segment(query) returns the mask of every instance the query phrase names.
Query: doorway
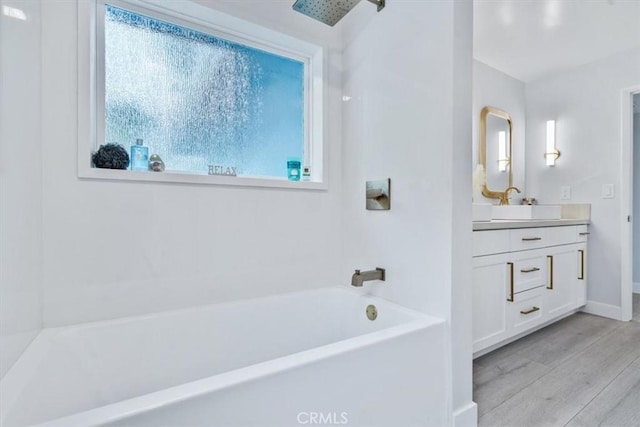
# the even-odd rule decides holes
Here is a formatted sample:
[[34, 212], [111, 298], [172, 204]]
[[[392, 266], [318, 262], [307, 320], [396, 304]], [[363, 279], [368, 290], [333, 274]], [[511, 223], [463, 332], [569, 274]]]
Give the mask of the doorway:
[[640, 321], [640, 185], [640, 86], [635, 86], [622, 91], [622, 194], [621, 203], [622, 213], [625, 217], [622, 223], [621, 232], [622, 266], [621, 301], [621, 321], [629, 321], [633, 319]]

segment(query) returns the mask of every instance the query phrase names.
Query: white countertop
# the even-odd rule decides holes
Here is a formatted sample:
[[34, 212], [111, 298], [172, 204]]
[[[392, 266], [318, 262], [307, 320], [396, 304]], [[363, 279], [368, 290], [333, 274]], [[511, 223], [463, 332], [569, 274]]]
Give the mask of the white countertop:
[[590, 223], [590, 219], [560, 219], [556, 220], [498, 220], [473, 222], [473, 231], [494, 230], [505, 229], [532, 228], [562, 226], [583, 225], [587, 225]]

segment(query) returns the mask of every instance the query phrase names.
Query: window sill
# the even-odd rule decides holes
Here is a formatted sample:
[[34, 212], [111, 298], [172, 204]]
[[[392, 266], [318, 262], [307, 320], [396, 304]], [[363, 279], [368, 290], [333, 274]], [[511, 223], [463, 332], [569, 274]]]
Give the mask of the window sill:
[[328, 190], [327, 182], [307, 181], [290, 181], [286, 179], [263, 177], [223, 176], [215, 175], [187, 173], [174, 171], [156, 172], [141, 172], [137, 171], [91, 168], [81, 168], [78, 173], [78, 177], [84, 179], [115, 180], [145, 182], [156, 182], [232, 186], [255, 187], [305, 190]]

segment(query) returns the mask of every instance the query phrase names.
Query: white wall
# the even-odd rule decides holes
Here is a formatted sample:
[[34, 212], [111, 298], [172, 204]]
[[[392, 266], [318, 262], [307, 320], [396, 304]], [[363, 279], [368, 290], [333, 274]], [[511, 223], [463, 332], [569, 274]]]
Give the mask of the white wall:
[[14, 15], [20, 11], [26, 20], [12, 18], [4, 14], [0, 15], [0, 233], [0, 378], [6, 373], [41, 328], [42, 220], [41, 202], [42, 198], [42, 166], [39, 122], [40, 118], [40, 3], [29, 1], [2, 1], [0, 6], [14, 8]]
[[341, 129], [339, 53], [330, 52], [328, 108], [329, 191], [306, 191], [83, 180], [77, 178], [77, 109], [87, 107], [78, 105], [76, 92], [88, 89], [77, 84], [77, 14], [75, 1], [43, 2], [43, 104], [44, 166], [43, 170], [44, 262], [44, 321], [46, 326], [70, 324], [261, 295], [335, 285], [339, 284], [341, 175], [340, 170]]
[[[635, 218], [633, 230], [633, 281], [634, 283], [633, 288], [635, 293], [640, 293], [640, 223], [637, 219], [640, 218], [640, 113], [635, 113], [633, 120], [633, 151], [634, 155], [633, 166], [633, 212], [632, 217]], [[634, 94], [635, 105], [640, 105], [640, 94]]]
[[[527, 154], [526, 180], [528, 194], [539, 199], [540, 203], [560, 203], [560, 186], [571, 186], [573, 203], [592, 203], [588, 264], [589, 283], [588, 300], [593, 304], [609, 306], [616, 313], [621, 305], [621, 244], [620, 240], [622, 221], [626, 219], [627, 212], [621, 212], [619, 193], [621, 182], [621, 89], [640, 84], [640, 49], [635, 49], [543, 79], [526, 84]], [[563, 153], [554, 167], [546, 167], [543, 156], [545, 149], [545, 122], [549, 119], [555, 119], [557, 148]], [[615, 184], [616, 198], [602, 199], [602, 184]]]
[[[348, 44], [343, 55], [344, 70], [343, 77], [345, 97], [343, 127], [343, 260], [341, 272], [341, 283], [349, 284], [354, 269], [387, 268], [387, 282], [367, 282], [362, 292], [370, 292], [409, 307], [445, 318], [455, 330], [452, 346], [457, 351], [452, 356], [453, 375], [452, 410], [458, 412], [469, 406], [474, 420], [475, 414], [471, 401], [471, 354], [470, 319], [465, 314], [470, 312], [470, 253], [466, 249], [471, 239], [470, 203], [471, 195], [469, 165], [471, 160], [469, 116], [471, 112], [471, 2], [416, 2], [391, 0], [381, 13], [363, 11], [358, 33], [347, 35]], [[391, 178], [391, 211], [365, 211], [365, 181]], [[452, 310], [452, 295], [465, 295], [455, 302], [455, 317]]]
[[[473, 148], [473, 171], [479, 160], [479, 122], [481, 110], [486, 106], [491, 106], [507, 112], [512, 117], [513, 135], [512, 139], [513, 149], [512, 157], [513, 175], [513, 185], [521, 190], [522, 194], [513, 193], [513, 204], [526, 195], [525, 182], [525, 131], [526, 127], [525, 110], [525, 83], [474, 59], [473, 64], [473, 136], [472, 140]], [[489, 188], [493, 190], [498, 191], [504, 190], [506, 188]], [[491, 200], [492, 203], [497, 204], [498, 200]]]

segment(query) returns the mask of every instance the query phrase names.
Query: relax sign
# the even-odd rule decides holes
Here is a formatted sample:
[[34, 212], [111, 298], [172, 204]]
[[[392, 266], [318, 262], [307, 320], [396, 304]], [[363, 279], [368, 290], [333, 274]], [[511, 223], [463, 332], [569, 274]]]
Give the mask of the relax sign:
[[233, 176], [237, 176], [236, 169], [236, 167], [232, 167], [220, 165], [209, 165], [208, 168], [208, 174], [211, 175]]

